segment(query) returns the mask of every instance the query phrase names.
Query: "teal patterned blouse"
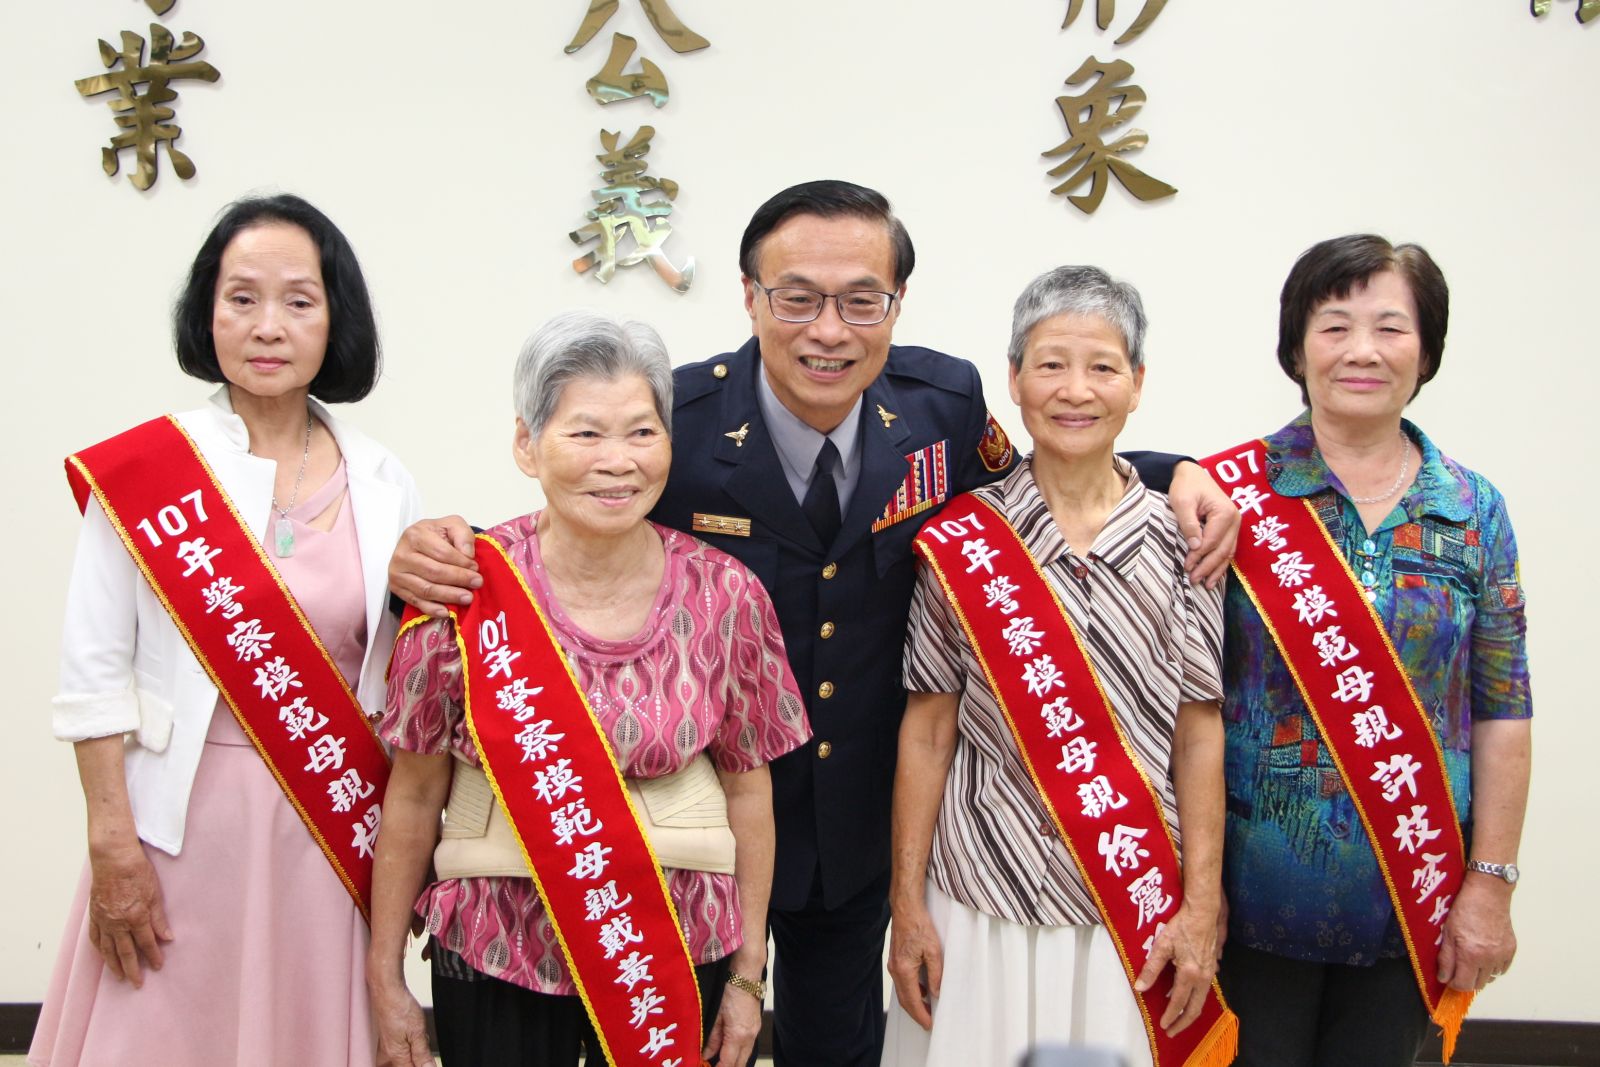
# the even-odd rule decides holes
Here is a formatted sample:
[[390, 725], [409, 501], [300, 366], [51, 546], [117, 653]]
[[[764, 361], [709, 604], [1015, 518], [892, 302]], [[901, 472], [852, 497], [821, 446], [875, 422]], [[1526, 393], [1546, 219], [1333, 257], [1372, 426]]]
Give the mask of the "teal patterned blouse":
[[[1487, 480], [1443, 455], [1409, 420], [1401, 425], [1423, 456], [1413, 486], [1374, 531], [1366, 531], [1354, 504], [1315, 448], [1309, 411], [1266, 439], [1271, 490], [1285, 497], [1307, 497], [1364, 586], [1431, 716], [1470, 849], [1472, 724], [1478, 720], [1531, 716], [1524, 606], [1515, 540], [1502, 496]], [[1237, 583], [1230, 583], [1225, 602], [1224, 666], [1227, 808], [1224, 881], [1230, 904], [1230, 943], [1307, 961], [1368, 965], [1405, 952], [1374, 853], [1330, 755], [1256, 609]], [[1240, 538], [1254, 537], [1248, 516]]]

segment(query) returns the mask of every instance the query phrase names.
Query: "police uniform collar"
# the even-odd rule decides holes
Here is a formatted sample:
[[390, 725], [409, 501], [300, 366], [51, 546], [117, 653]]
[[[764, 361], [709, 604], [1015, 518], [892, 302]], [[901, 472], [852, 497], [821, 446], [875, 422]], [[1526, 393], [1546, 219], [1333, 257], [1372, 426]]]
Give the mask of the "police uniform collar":
[[[844, 516], [840, 542], [834, 547], [840, 552], [871, 532], [871, 527], [907, 476], [910, 465], [904, 453], [916, 427], [915, 413], [904, 410], [886, 368], [864, 393], [862, 400], [864, 413], [860, 420], [860, 442], [861, 458], [858, 479], [848, 512]], [[885, 420], [877, 414], [879, 407], [897, 417]]]
[[810, 478], [825, 439], [832, 440], [839, 453], [840, 470], [854, 472], [860, 435], [862, 400], [860, 396], [837, 427], [825, 434], [805, 422], [787, 408], [773, 390], [763, 365], [758, 360], [755, 372], [758, 401], [769, 433], [781, 461], [791, 478], [804, 482]]
[[822, 553], [826, 546], [821, 545], [783, 476], [781, 463], [758, 400], [759, 349], [754, 337], [737, 351], [719, 362], [728, 372], [720, 380], [721, 395], [711, 452], [717, 462], [727, 465], [723, 489], [746, 514], [775, 536], [788, 541], [807, 552]]
[[[887, 373], [880, 374], [864, 393], [857, 418], [857, 448], [861, 456], [857, 483], [836, 544], [823, 547], [813, 535], [786, 480], [781, 475], [781, 462], [757, 395], [760, 360], [759, 344], [753, 337], [738, 351], [720, 361], [728, 373], [720, 381], [722, 396], [712, 453], [717, 461], [731, 465], [724, 490], [777, 535], [812, 551], [840, 556], [853, 544], [870, 533], [872, 524], [907, 475], [906, 444], [916, 430], [915, 413], [902, 410], [898, 395]], [[898, 417], [884, 421], [876, 413], [879, 406]], [[726, 434], [740, 431], [737, 441]]]

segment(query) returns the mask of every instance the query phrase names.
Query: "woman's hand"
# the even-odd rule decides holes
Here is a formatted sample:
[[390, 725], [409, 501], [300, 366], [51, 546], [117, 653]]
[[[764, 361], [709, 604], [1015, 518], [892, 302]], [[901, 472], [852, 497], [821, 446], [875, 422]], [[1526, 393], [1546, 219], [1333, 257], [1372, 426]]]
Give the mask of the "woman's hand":
[[925, 1030], [932, 1030], [932, 1001], [939, 996], [943, 969], [942, 944], [926, 906], [905, 905], [894, 910], [888, 959], [888, 969], [894, 983], [897, 1000], [909, 1016]]
[[408, 934], [417, 919], [412, 908], [430, 874], [432, 852], [438, 836], [441, 813], [452, 782], [452, 758], [446, 754], [420, 754], [397, 747], [383, 804], [383, 818], [376, 844], [372, 881], [371, 930], [366, 976], [380, 1043], [379, 1063], [410, 1067], [434, 1067], [421, 1010], [405, 984], [403, 965]]
[[1443, 927], [1443, 936], [1437, 959], [1437, 975], [1440, 981], [1459, 991], [1481, 991], [1488, 983], [1508, 970], [1515, 956], [1517, 945], [1510, 914], [1511, 886], [1491, 876], [1468, 872], [1455, 898]]
[[730, 986], [724, 986], [717, 1018], [713, 1025], [702, 1057], [723, 1067], [744, 1067], [752, 1055], [760, 1031], [762, 1004], [749, 992]]
[[[940, 937], [926, 905], [928, 860], [937, 815], [957, 743], [959, 694], [910, 692], [901, 722], [892, 806], [891, 931], [888, 967], [901, 1008], [923, 1029], [932, 1030], [932, 1002], [940, 995], [944, 962]], [[927, 580], [924, 572], [917, 581]]]
[[422, 1010], [403, 982], [390, 981], [372, 983], [371, 1000], [379, 1040], [378, 1067], [435, 1067], [436, 1061], [429, 1047]]
[[103, 957], [107, 967], [118, 980], [130, 980], [135, 988], [142, 988], [141, 958], [152, 971], [160, 971], [164, 961], [161, 945], [174, 939], [166, 916], [158, 877], [142, 847], [136, 841], [130, 846], [99, 854], [91, 852], [91, 883], [88, 908], [88, 938]]
[[1174, 984], [1159, 1024], [1169, 1037], [1181, 1032], [1197, 1019], [1204, 1007], [1220, 954], [1218, 917], [1215, 912], [1192, 907], [1186, 898], [1171, 922], [1164, 925], [1155, 937], [1150, 955], [1135, 984], [1136, 992], [1142, 993], [1154, 985], [1163, 969], [1170, 963], [1174, 969]]
[[[1497, 863], [1516, 861], [1526, 809], [1531, 759], [1531, 719], [1489, 719], [1473, 722], [1471, 735], [1472, 787], [1472, 855]], [[1460, 991], [1480, 990], [1510, 967], [1517, 948], [1510, 912], [1513, 886], [1493, 875], [1468, 870], [1444, 921], [1437, 963], [1437, 979]]]
[[407, 603], [435, 618], [448, 616], [448, 605], [464, 606], [472, 602], [471, 590], [482, 586], [474, 558], [474, 536], [470, 527], [459, 515], [435, 520], [424, 520], [410, 526], [401, 536], [389, 566], [390, 591]]

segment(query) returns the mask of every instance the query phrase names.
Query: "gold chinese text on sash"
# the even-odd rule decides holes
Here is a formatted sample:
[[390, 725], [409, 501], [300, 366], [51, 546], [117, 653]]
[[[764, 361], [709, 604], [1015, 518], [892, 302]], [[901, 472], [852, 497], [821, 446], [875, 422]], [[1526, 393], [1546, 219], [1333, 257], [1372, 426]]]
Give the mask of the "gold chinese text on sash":
[[81, 511], [92, 492], [139, 568], [364, 916], [368, 916], [373, 855], [389, 761], [353, 692], [193, 442], [171, 416], [156, 419], [68, 457], [65, 470]]
[[[1182, 899], [1180, 864], [1159, 799], [1127, 739], [1067, 613], [1024, 544], [999, 512], [978, 496], [965, 493], [920, 531], [914, 545], [938, 580], [973, 649], [1038, 794], [1067, 847], [1119, 953], [1130, 988], [1147, 961], [1164, 920], [1176, 914]], [[1153, 1024], [1164, 1013], [1175, 975], [1169, 967], [1152, 987], [1137, 998], [1156, 1067], [1225, 1067], [1237, 1054], [1238, 1022], [1213, 981], [1199, 1018], [1172, 1038]]]
[[1448, 1063], [1473, 994], [1448, 988], [1437, 979], [1437, 957], [1444, 923], [1464, 875], [1465, 847], [1437, 736], [1382, 622], [1308, 499], [1283, 497], [1270, 490], [1265, 443], [1258, 440], [1210, 457], [1202, 463], [1243, 512], [1243, 525], [1234, 563], [1235, 576], [1255, 606], [1285, 662], [1354, 803], [1377, 857], [1429, 1015], [1444, 1031], [1444, 1062]]
[[459, 651], [465, 668], [464, 717], [500, 808], [511, 826], [609, 1063], [617, 1067], [682, 1067], [700, 1064], [701, 1004], [692, 961], [662, 873], [631, 802], [608, 741], [545, 618], [517, 570], [492, 535], [478, 535], [476, 557], [484, 583], [466, 609], [452, 609]]

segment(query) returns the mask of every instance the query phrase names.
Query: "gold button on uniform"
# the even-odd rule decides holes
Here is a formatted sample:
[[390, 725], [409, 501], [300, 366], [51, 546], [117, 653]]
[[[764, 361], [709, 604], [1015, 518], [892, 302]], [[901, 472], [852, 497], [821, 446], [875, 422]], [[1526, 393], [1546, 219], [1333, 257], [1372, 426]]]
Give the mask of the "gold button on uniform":
[[828, 621], [823, 623], [820, 629], [820, 637], [823, 639], [831, 638], [835, 632], [835, 623]]
[[715, 379], [722, 379], [726, 378], [728, 374], [728, 370], [725, 364], [720, 363], [715, 365], [712, 372]]
[[831, 579], [835, 577], [838, 568], [836, 563], [828, 563], [821, 571], [823, 579]]
[[831, 742], [823, 741], [817, 745], [817, 754], [819, 758], [826, 759], [831, 755], [832, 749]]
[[824, 681], [819, 686], [817, 691], [820, 699], [828, 699], [833, 695], [835, 687], [831, 681]]

